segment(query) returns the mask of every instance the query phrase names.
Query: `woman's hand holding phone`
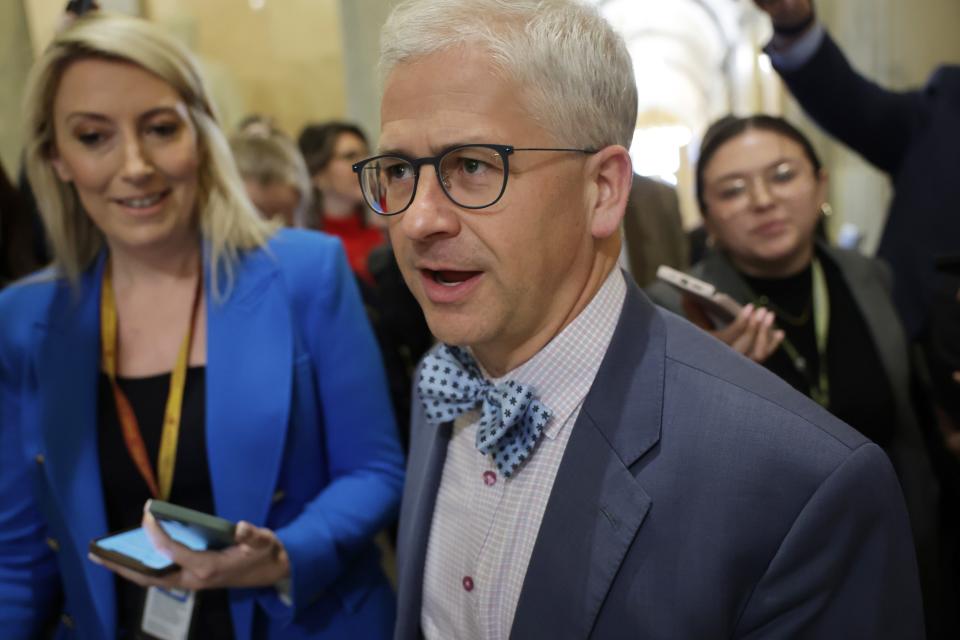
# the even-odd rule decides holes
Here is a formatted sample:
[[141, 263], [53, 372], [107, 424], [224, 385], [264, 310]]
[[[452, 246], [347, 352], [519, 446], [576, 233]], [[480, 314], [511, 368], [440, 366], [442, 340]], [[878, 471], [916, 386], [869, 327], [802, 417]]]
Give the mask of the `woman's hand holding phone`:
[[243, 520], [236, 524], [234, 544], [221, 550], [211, 551], [195, 551], [172, 539], [149, 511], [145, 510], [142, 526], [153, 544], [160, 552], [180, 567], [178, 571], [159, 576], [151, 576], [128, 568], [104, 558], [89, 554], [90, 560], [143, 587], [157, 586], [166, 589], [198, 590], [203, 589], [272, 586], [290, 575], [289, 560], [282, 544], [272, 530], [255, 526]]
[[773, 312], [766, 309], [749, 304], [743, 307], [731, 323], [718, 329], [699, 303], [696, 298], [688, 294], [682, 294], [682, 303], [685, 315], [692, 322], [743, 355], [759, 363], [765, 362], [779, 347], [785, 336], [783, 331], [775, 327]]

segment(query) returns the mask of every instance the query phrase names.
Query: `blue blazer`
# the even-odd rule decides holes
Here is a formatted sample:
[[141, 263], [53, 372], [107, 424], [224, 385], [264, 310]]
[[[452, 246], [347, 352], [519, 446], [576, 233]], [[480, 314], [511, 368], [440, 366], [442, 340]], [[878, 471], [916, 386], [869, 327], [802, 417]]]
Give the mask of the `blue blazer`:
[[[207, 290], [206, 439], [216, 514], [234, 521], [241, 519], [275, 530], [290, 556], [293, 607], [282, 604], [273, 588], [230, 590], [230, 608], [237, 637], [305, 638], [380, 637], [388, 635], [396, 607], [371, 539], [394, 515], [403, 482], [402, 461], [379, 354], [340, 244], [334, 239], [313, 232], [281, 231], [262, 249], [243, 254], [236, 271], [233, 289], [226, 302], [216, 302]], [[78, 291], [48, 274], [13, 286], [0, 294], [0, 627], [3, 637], [34, 638], [55, 614], [63, 593], [60, 636], [98, 639], [116, 636], [114, 575], [86, 559], [89, 541], [107, 533], [97, 442], [100, 286], [104, 257], [83, 275]]]
[[[577, 420], [561, 462], [526, 573], [511, 632], [514, 639], [646, 638], [675, 640], [713, 638], [923, 638], [923, 623], [916, 565], [903, 498], [889, 461], [879, 448], [771, 374], [673, 314], [655, 307], [630, 283], [618, 327]], [[397, 640], [411, 640], [419, 636], [425, 554], [439, 482], [451, 433], [450, 424], [432, 429], [416, 414], [399, 532]]]

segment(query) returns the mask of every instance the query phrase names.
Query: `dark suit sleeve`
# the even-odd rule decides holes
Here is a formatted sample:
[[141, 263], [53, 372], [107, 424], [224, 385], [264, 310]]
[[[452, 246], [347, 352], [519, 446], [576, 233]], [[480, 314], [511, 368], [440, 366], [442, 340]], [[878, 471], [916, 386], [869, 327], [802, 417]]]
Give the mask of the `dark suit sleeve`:
[[801, 509], [747, 603], [733, 637], [754, 640], [765, 638], [827, 638], [918, 639], [924, 636], [922, 607], [915, 559], [905, 507], [891, 466], [880, 448], [870, 442], [858, 448], [827, 477]]
[[923, 110], [923, 101], [919, 92], [896, 92], [888, 90], [867, 79], [854, 70], [835, 42], [825, 33], [822, 44], [811, 59], [802, 67], [794, 71], [780, 71], [781, 76], [802, 107], [820, 126], [883, 171], [892, 174], [897, 172]]

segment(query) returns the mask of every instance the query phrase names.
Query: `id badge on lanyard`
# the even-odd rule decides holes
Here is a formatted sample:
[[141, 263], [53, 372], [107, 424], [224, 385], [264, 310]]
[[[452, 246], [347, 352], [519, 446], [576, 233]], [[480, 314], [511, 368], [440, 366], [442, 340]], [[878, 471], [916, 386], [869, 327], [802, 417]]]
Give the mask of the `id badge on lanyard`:
[[196, 593], [192, 591], [162, 589], [157, 587], [150, 587], [147, 592], [141, 627], [143, 631], [160, 640], [187, 640], [194, 610]]

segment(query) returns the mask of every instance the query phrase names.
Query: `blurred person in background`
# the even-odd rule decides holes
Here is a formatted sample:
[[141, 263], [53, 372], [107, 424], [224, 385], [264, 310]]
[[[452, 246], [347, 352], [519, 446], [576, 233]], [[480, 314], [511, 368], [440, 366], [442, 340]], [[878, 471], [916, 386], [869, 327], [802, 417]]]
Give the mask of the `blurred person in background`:
[[634, 174], [623, 223], [624, 253], [620, 259], [639, 286], [644, 287], [655, 281], [657, 268], [663, 264], [682, 270], [689, 266], [689, 244], [683, 228], [676, 190], [672, 186], [653, 178]]
[[779, 117], [760, 115], [742, 118], [728, 117], [715, 122], [705, 133], [694, 177], [705, 226], [714, 241], [703, 260], [689, 269], [692, 275], [711, 284], [743, 305], [742, 313], [729, 324], [717, 328], [695, 300], [660, 282], [647, 289], [653, 300], [690, 319], [739, 352], [760, 363], [882, 447], [893, 463], [905, 495], [929, 606], [935, 596], [938, 491], [912, 402], [908, 342], [890, 295], [890, 272], [882, 262], [818, 241], [816, 231], [827, 197], [827, 174], [809, 140], [791, 124]]
[[230, 140], [230, 146], [250, 200], [267, 219], [275, 219], [289, 227], [304, 227], [312, 198], [312, 189], [305, 163], [295, 143], [279, 130], [250, 128], [234, 135]]
[[311, 226], [338, 237], [342, 240], [352, 269], [366, 285], [374, 285], [369, 269], [368, 260], [371, 251], [385, 242], [385, 237], [380, 228], [369, 224], [363, 198], [352, 169], [354, 163], [368, 155], [369, 149], [367, 138], [358, 126], [343, 122], [328, 122], [305, 126], [298, 137], [298, 144], [304, 158], [315, 189], [315, 219]]
[[257, 113], [252, 113], [241, 119], [236, 128], [236, 133], [240, 135], [253, 134], [258, 134], [262, 136], [268, 136], [274, 133], [278, 133], [284, 135], [277, 125], [273, 117]]
[[[52, 246], [54, 267], [0, 293], [0, 627], [5, 638], [35, 638], [56, 619], [58, 634], [90, 638], [139, 638], [146, 594], [163, 599], [170, 589], [196, 591], [192, 638], [388, 638], [396, 606], [372, 538], [394, 516], [403, 479], [402, 459], [376, 346], [340, 244], [313, 232], [280, 230], [260, 217], [248, 199], [195, 64], [183, 47], [147, 22], [122, 16], [95, 15], [78, 20], [57, 36], [31, 71], [26, 100], [27, 169]], [[193, 552], [174, 542], [142, 508], [147, 498], [160, 498], [237, 522], [236, 544], [222, 551]], [[181, 568], [158, 579], [85, 556], [91, 539], [142, 524], [159, 550]]]

